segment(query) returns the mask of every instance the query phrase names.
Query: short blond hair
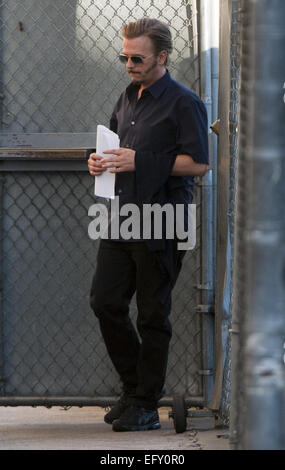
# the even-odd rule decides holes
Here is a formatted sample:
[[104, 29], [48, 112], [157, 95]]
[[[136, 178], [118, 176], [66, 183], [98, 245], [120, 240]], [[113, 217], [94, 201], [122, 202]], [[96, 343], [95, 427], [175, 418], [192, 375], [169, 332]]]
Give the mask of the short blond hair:
[[168, 54], [165, 62], [165, 66], [169, 64], [169, 55], [173, 51], [172, 37], [171, 32], [168, 26], [164, 23], [156, 19], [147, 18], [143, 18], [133, 22], [131, 22], [123, 26], [121, 32], [124, 38], [131, 39], [136, 38], [142, 36], [146, 36], [150, 38], [153, 44], [154, 49], [156, 56], [162, 51], [167, 51]]

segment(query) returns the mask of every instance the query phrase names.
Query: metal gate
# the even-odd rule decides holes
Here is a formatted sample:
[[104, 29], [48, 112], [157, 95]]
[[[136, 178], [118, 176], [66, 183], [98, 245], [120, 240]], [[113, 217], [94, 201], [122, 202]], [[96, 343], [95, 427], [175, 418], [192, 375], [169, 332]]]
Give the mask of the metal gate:
[[[116, 59], [121, 47], [120, 28], [124, 22], [144, 16], [158, 17], [170, 24], [175, 45], [170, 71], [174, 78], [187, 85], [199, 94], [197, 16], [196, 1], [169, 1], [111, 0], [107, 1], [71, 0], [58, 3], [48, 0], [3, 0], [0, 6], [2, 25], [0, 30], [1, 52], [0, 90], [1, 146], [1, 300], [0, 325], [0, 405], [36, 404], [53, 405], [58, 404], [73, 405], [110, 404], [121, 389], [101, 338], [97, 321], [89, 306], [89, 291], [95, 266], [98, 243], [88, 238], [88, 209], [95, 201], [93, 190], [94, 181], [87, 171], [83, 148], [94, 146], [96, 124], [107, 124], [114, 104], [127, 82], [124, 71]], [[171, 344], [165, 397], [160, 403], [169, 405], [172, 394], [185, 395], [188, 404], [203, 406], [207, 403], [207, 384], [212, 379], [211, 348], [213, 332], [204, 319], [213, 313], [203, 308], [203, 276], [201, 246], [203, 242], [203, 184], [198, 179], [195, 194], [197, 209], [197, 247], [187, 253], [183, 269], [174, 291], [172, 315], [173, 335]], [[137, 315], [134, 301], [131, 308], [133, 318]]]

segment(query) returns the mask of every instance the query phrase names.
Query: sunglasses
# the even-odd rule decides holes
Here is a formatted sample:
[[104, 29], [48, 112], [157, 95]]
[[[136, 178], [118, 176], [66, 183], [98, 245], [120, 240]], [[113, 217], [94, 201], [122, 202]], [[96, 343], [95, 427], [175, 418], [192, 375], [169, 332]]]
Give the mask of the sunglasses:
[[122, 54], [119, 55], [119, 60], [124, 64], [126, 64], [127, 63], [129, 59], [133, 62], [133, 64], [137, 65], [139, 64], [143, 64], [146, 59], [154, 55], [155, 54], [151, 54], [151, 55], [146, 57], [134, 56], [129, 56]]

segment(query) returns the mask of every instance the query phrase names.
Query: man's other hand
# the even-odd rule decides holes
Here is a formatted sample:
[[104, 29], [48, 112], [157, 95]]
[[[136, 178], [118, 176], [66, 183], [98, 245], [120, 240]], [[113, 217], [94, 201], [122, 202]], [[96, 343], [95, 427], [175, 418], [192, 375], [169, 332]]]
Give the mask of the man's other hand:
[[97, 176], [99, 176], [107, 169], [102, 167], [102, 161], [105, 158], [98, 155], [95, 153], [91, 153], [88, 160], [88, 165], [89, 173], [92, 175]]
[[131, 172], [135, 171], [135, 151], [131, 149], [127, 148], [116, 149], [102, 152], [107, 155], [115, 155], [112, 157], [105, 157], [102, 166], [105, 169], [109, 168], [110, 173], [127, 172]]

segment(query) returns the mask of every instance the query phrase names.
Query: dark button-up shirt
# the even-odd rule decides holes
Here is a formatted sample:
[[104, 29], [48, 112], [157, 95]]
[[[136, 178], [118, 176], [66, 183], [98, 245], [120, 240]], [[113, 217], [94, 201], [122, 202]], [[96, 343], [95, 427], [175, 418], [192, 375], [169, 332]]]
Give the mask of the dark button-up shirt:
[[[120, 97], [114, 109], [110, 122], [110, 128], [120, 136], [120, 147], [130, 148], [138, 152], [146, 152], [172, 154], [188, 154], [198, 163], [209, 163], [208, 154], [208, 134], [206, 109], [203, 103], [195, 93], [171, 78], [170, 72], [166, 71], [165, 75], [151, 86], [143, 91], [138, 101], [138, 93], [139, 85], [130, 84]], [[136, 190], [136, 172], [116, 173], [115, 194], [120, 195], [120, 205], [130, 202], [137, 203]], [[175, 201], [183, 203], [191, 203], [194, 180], [192, 176], [170, 176], [169, 185], [176, 188]]]
[[[140, 207], [144, 203], [158, 202], [162, 204], [168, 202], [175, 204], [184, 204], [187, 214], [187, 205], [192, 202], [194, 178], [190, 176], [171, 176], [171, 169], [178, 154], [186, 154], [190, 156], [198, 163], [209, 164], [208, 149], [208, 129], [206, 108], [201, 100], [195, 93], [173, 79], [167, 70], [163, 77], [142, 92], [140, 99], [138, 100], [139, 85], [131, 83], [121, 95], [115, 107], [110, 120], [110, 129], [118, 134], [120, 139], [120, 147], [130, 148], [136, 151], [136, 171], [116, 173], [115, 194], [119, 196], [119, 210], [124, 204], [133, 203]], [[121, 216], [119, 219], [120, 223], [127, 218]], [[156, 249], [157, 244], [153, 243], [152, 249]], [[87, 150], [87, 156], [92, 152]]]

